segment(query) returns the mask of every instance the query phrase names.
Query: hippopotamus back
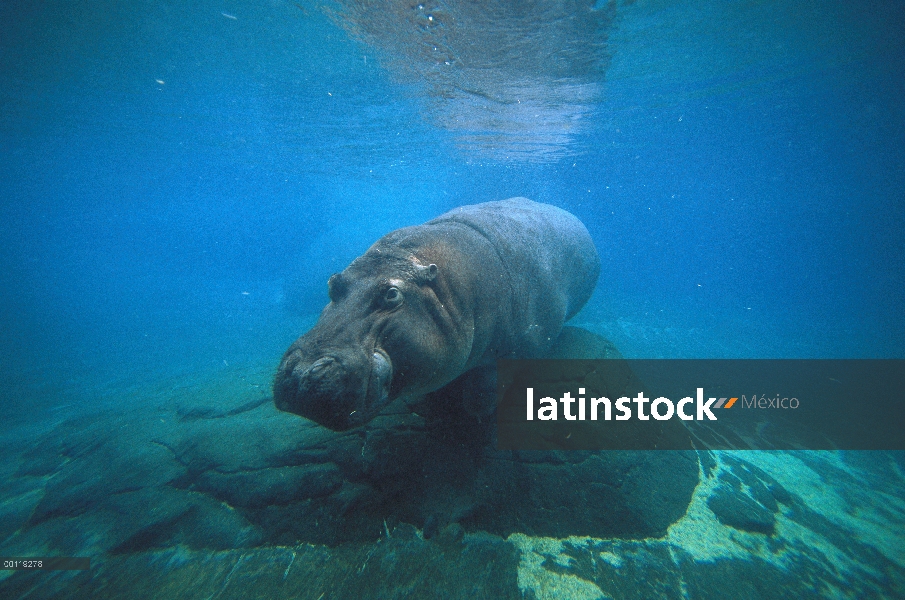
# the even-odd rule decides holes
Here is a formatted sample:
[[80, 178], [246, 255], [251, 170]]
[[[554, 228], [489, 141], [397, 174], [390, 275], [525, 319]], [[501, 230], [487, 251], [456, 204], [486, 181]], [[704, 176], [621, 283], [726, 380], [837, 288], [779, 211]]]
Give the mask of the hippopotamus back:
[[592, 294], [600, 272], [599, 256], [587, 229], [575, 216], [557, 207], [518, 197], [506, 200], [459, 207], [425, 224], [427, 226], [449, 222], [459, 223], [472, 228], [486, 238], [499, 256], [509, 282], [510, 293], [507, 299], [510, 308], [514, 352], [522, 358], [546, 350], [558, 335], [564, 323], [583, 307]]
[[592, 294], [599, 272], [599, 258], [587, 230], [577, 218], [562, 209], [521, 198], [460, 207], [424, 224], [396, 230], [381, 238], [362, 256], [328, 281], [331, 299], [314, 328], [296, 341], [284, 355], [273, 387], [276, 406], [341, 431], [366, 422], [393, 399], [419, 397], [436, 390], [478, 366], [485, 366], [502, 357], [532, 357], [542, 355], [558, 336], [565, 321], [579, 311]]

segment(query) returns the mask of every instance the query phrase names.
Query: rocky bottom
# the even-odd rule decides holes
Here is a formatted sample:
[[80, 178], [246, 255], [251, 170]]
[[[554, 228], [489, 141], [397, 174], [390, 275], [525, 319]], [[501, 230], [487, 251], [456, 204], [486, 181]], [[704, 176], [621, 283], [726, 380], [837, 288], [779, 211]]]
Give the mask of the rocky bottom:
[[[710, 598], [905, 597], [905, 460], [901, 454], [808, 452], [496, 452], [489, 424], [454, 413], [391, 411], [362, 429], [337, 434], [276, 410], [254, 385], [220, 384], [179, 388], [125, 409], [66, 419], [38, 433], [10, 432], [0, 440], [6, 460], [0, 468], [0, 556], [91, 556], [91, 571], [29, 572], [0, 571], [0, 597], [260, 598], [482, 598]], [[569, 330], [557, 349], [561, 356], [619, 356], [611, 345], [580, 330]]]
[[[583, 537], [552, 538], [513, 533], [506, 538], [481, 532], [469, 533], [457, 524], [448, 525], [428, 540], [418, 528], [402, 523], [386, 528], [378, 540], [327, 545], [307, 543], [222, 550], [192, 549], [185, 544], [136, 552], [93, 554], [91, 572], [16, 573], [1, 583], [4, 597], [257, 598], [685, 598], [901, 598], [905, 592], [901, 466], [882, 453], [861, 454], [854, 461], [870, 460], [868, 470], [832, 453], [741, 453], [717, 452], [686, 513], [663, 536], [632, 540]], [[738, 516], [711, 506], [737, 484], [738, 507], [752, 502], [768, 512], [774, 503], [748, 487], [745, 480], [786, 490], [772, 515], [772, 530], [767, 534], [764, 520], [725, 525]]]

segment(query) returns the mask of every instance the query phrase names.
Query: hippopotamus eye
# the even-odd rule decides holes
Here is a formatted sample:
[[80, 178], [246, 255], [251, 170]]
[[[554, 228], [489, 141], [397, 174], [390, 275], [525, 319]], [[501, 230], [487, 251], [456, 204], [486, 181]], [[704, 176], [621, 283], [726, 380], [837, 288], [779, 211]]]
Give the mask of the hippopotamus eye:
[[384, 303], [389, 307], [393, 307], [397, 306], [402, 303], [403, 299], [403, 295], [397, 287], [388, 287], [384, 293]]

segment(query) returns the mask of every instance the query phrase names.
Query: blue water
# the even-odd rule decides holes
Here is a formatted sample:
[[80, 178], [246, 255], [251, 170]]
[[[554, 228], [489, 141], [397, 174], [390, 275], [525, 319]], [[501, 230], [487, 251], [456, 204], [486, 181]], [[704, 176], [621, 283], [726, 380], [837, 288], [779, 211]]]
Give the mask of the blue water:
[[[897, 1], [819, 1], [638, 0], [633, 2], [356, 2], [352, 0], [19, 1], [0, 3], [0, 423], [7, 440], [28, 440], [31, 429], [107, 408], [142, 407], [190, 396], [257, 398], [267, 394], [282, 352], [315, 321], [327, 298], [325, 282], [387, 231], [425, 221], [459, 205], [522, 196], [568, 209], [588, 226], [603, 260], [597, 292], [573, 322], [603, 335], [627, 357], [904, 358], [905, 342], [905, 4]], [[764, 454], [761, 465], [816, 506], [863, 536], [902, 564], [888, 506], [902, 489], [894, 479], [873, 498], [876, 482], [845, 490], [849, 456]], [[6, 514], [21, 510], [23, 523], [37, 499], [14, 489]], [[689, 536], [693, 557], [705, 565], [709, 549]], [[866, 505], [882, 517], [852, 517]]]
[[[604, 259], [600, 288], [584, 316], [619, 337], [618, 320], [640, 327], [681, 329], [665, 354], [656, 341], [618, 340], [627, 355], [885, 357], [905, 355], [905, 314], [903, 310], [905, 154], [902, 7], [900, 3], [755, 3], [638, 3], [619, 7], [607, 39], [608, 68], [596, 76], [597, 96], [563, 136], [551, 136], [521, 154], [461, 144], [462, 132], [441, 126], [451, 109], [433, 106], [423, 73], [399, 75], [385, 49], [364, 45], [314, 3], [47, 3], [19, 2], [2, 7], [2, 63], [0, 265], [4, 407], [20, 405], [23, 384], [65, 386], [72, 378], [153, 376], [191, 360], [237, 360], [257, 351], [277, 359], [280, 346], [258, 329], [289, 327], [286, 313], [315, 314], [325, 299], [323, 281], [385, 231], [424, 220], [456, 205], [520, 195], [563, 206], [585, 220]], [[557, 105], [543, 115], [556, 126]], [[491, 131], [504, 146], [509, 130]]]

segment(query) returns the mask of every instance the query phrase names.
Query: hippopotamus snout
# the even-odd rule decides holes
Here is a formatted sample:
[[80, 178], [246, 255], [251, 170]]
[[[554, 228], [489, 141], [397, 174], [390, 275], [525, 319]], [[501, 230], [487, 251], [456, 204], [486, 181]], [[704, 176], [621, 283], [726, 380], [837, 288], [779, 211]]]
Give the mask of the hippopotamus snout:
[[300, 415], [337, 431], [349, 429], [370, 420], [387, 402], [392, 378], [392, 364], [389, 357], [383, 350], [375, 349], [369, 356], [362, 352], [338, 352], [322, 356], [312, 361], [305, 360], [302, 352], [298, 350], [286, 356], [278, 372], [274, 388], [274, 399], [278, 409]]

